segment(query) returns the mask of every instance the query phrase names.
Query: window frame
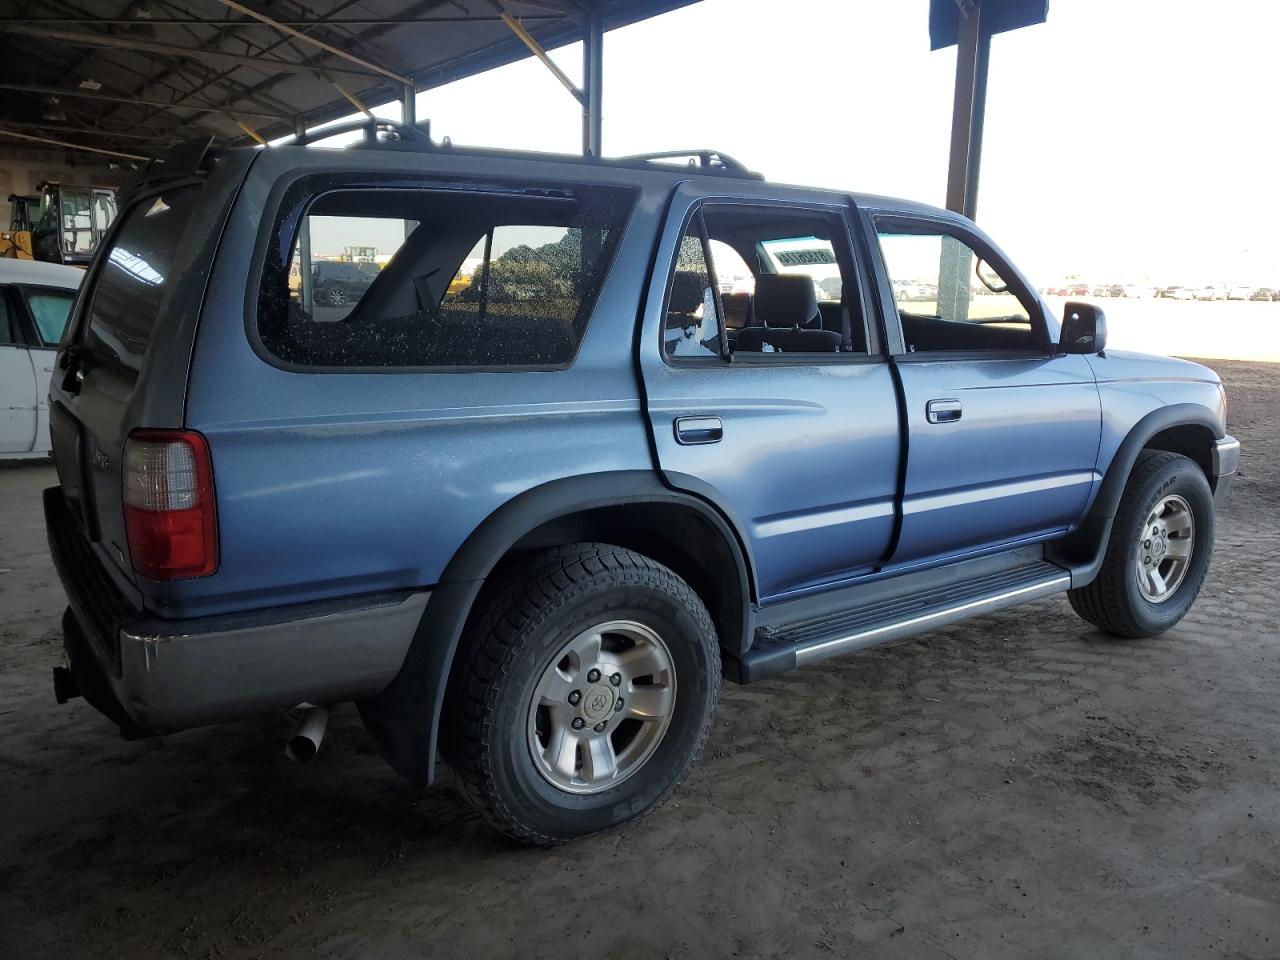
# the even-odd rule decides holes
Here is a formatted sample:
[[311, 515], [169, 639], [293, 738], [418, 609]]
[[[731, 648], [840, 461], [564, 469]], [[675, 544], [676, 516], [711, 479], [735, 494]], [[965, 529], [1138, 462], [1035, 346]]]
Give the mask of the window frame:
[[[485, 180], [481, 182], [459, 175], [433, 176], [402, 172], [311, 171], [278, 180], [265, 207], [246, 286], [244, 328], [251, 348], [266, 364], [286, 372], [302, 374], [389, 375], [488, 373], [565, 372], [575, 365], [587, 340], [595, 314], [603, 298], [636, 211], [639, 192], [635, 187], [612, 183]], [[276, 266], [267, 261], [274, 253], [284, 252], [284, 266], [281, 275], [287, 285], [288, 264], [303, 218], [316, 202], [332, 193], [379, 191], [417, 191], [493, 197], [534, 198], [578, 191], [605, 191], [625, 196], [616, 225], [617, 239], [601, 268], [600, 285], [571, 356], [561, 363], [539, 363], [500, 365], [356, 365], [304, 364], [279, 356], [263, 341], [260, 328], [263, 290]]]
[[[857, 211], [851, 205], [754, 197], [713, 196], [694, 198], [684, 213], [676, 237], [676, 246], [667, 268], [660, 317], [666, 317], [675, 277], [679, 245], [695, 216], [699, 219], [704, 255], [718, 313], [722, 352], [720, 356], [671, 356], [665, 348], [664, 323], [658, 323], [658, 354], [667, 366], [794, 366], [799, 365], [885, 362], [882, 335], [869, 314], [874, 302], [868, 285], [869, 273], [861, 255], [850, 219]], [[858, 298], [864, 337], [867, 345], [865, 352], [843, 352], [729, 353], [727, 346], [728, 334], [719, 284], [709, 247], [710, 237], [706, 230], [703, 212], [706, 207], [759, 208], [773, 212], [796, 212], [838, 223], [832, 242], [843, 281], [842, 291], [853, 291]]]
[[[866, 210], [863, 226], [872, 252], [881, 312], [887, 327], [892, 322], [892, 330], [885, 329], [891, 344], [890, 355], [895, 362], [914, 362], [948, 360], [1010, 360], [1051, 359], [1057, 352], [1048, 315], [1042, 302], [1013, 264], [979, 233], [954, 220], [930, 214], [888, 210]], [[971, 251], [998, 271], [1006, 280], [1008, 288], [1026, 311], [1033, 331], [1041, 342], [1040, 348], [1027, 350], [1005, 350], [997, 349], [908, 351], [897, 301], [892, 294], [892, 283], [880, 240], [881, 231], [892, 233], [896, 227], [901, 233], [949, 236], [965, 244]]]
[[18, 292], [15, 285], [3, 282], [0, 286], [0, 309], [5, 310], [5, 318], [9, 331], [16, 332], [20, 340], [15, 342], [7, 340], [0, 341], [0, 347], [25, 349], [30, 347], [32, 337], [25, 318], [25, 308], [20, 304], [21, 296]]

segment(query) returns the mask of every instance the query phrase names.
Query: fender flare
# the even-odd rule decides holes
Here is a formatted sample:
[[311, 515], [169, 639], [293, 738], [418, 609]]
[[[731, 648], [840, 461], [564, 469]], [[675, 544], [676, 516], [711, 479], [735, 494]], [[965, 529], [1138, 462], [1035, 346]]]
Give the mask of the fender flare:
[[642, 503], [666, 503], [694, 509], [721, 534], [736, 557], [743, 607], [744, 644], [751, 636], [754, 567], [741, 530], [719, 507], [696, 495], [666, 487], [658, 474], [646, 469], [595, 473], [554, 480], [525, 491], [497, 508], [473, 531], [455, 553], [434, 588], [400, 671], [382, 692], [357, 704], [363, 721], [391, 767], [414, 783], [427, 784], [433, 782], [441, 715], [451, 666], [467, 620], [486, 579], [504, 556], [519, 540], [545, 523], [592, 509]]
[[1070, 569], [1072, 590], [1086, 585], [1094, 579], [1101, 567], [1113, 524], [1125, 486], [1139, 455], [1154, 436], [1173, 427], [1194, 426], [1205, 427], [1216, 439], [1224, 436], [1224, 426], [1212, 410], [1200, 404], [1180, 403], [1162, 407], [1147, 414], [1132, 426], [1113, 456], [1088, 512], [1077, 529], [1052, 551], [1056, 560]]

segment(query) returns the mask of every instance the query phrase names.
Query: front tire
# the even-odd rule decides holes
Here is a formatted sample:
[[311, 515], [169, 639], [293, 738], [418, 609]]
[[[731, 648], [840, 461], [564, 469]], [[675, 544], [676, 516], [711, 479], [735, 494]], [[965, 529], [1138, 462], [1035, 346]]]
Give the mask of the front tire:
[[716, 632], [705, 606], [688, 584], [665, 566], [632, 551], [604, 544], [578, 543], [542, 552], [507, 571], [480, 601], [483, 612], [464, 634], [447, 691], [444, 754], [466, 798], [498, 829], [523, 842], [547, 847], [616, 826], [653, 810], [664, 802], [692, 765], [707, 740], [720, 688], [720, 656]]
[[1190, 458], [1170, 452], [1149, 450], [1141, 452], [1127, 483], [1116, 514], [1101, 569], [1092, 583], [1067, 593], [1075, 613], [1108, 633], [1127, 638], [1147, 638], [1163, 633], [1179, 623], [1195, 601], [1207, 573], [1213, 546], [1215, 521], [1212, 494], [1202, 470]]

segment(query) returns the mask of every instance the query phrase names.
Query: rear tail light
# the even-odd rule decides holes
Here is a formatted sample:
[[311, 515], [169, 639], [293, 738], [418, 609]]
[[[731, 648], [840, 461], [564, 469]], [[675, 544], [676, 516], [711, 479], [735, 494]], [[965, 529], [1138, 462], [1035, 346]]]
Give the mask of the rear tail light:
[[217, 530], [211, 461], [205, 437], [192, 431], [138, 430], [131, 433], [125, 445], [123, 461], [123, 499], [127, 535], [133, 567], [140, 575], [159, 580], [173, 580], [206, 576], [217, 570]]

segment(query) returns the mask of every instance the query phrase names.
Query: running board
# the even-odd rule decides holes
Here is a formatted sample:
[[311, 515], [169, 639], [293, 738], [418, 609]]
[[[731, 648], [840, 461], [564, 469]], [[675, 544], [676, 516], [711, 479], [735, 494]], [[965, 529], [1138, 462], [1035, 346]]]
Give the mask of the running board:
[[745, 683], [848, 653], [926, 632], [963, 620], [1067, 590], [1072, 583], [1068, 571], [1042, 559], [948, 586], [936, 587], [811, 619], [780, 624], [757, 630], [751, 650], [730, 665], [731, 678]]

